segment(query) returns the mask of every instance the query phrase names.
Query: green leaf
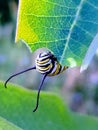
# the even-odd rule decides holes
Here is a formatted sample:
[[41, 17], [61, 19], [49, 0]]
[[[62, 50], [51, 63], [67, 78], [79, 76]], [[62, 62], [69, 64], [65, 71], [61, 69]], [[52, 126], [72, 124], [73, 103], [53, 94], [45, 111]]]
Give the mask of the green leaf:
[[85, 115], [81, 115], [80, 113], [80, 115], [75, 113], [71, 113], [71, 115], [75, 121], [75, 129], [73, 127], [73, 130], [93, 130], [97, 130], [98, 124], [97, 125], [98, 118], [92, 117]]
[[[39, 108], [38, 109], [34, 114], [33, 111], [34, 107], [35, 109], [36, 99], [37, 93], [35, 92], [30, 91], [26, 89], [20, 88], [10, 84], [7, 89], [4, 88], [4, 84], [2, 83], [0, 83], [0, 104], [3, 104], [1, 105], [0, 106], [0, 116], [1, 116], [14, 124], [25, 130], [32, 130], [30, 129], [39, 130], [51, 130], [49, 129], [56, 130], [64, 130], [65, 128], [65, 124], [68, 128], [70, 127], [70, 123], [67, 121], [68, 122], [63, 121], [65, 120], [65, 116], [70, 122], [70, 117], [68, 113], [69, 113], [65, 108], [65, 107], [60, 98], [54, 94], [41, 92]], [[66, 110], [66, 114], [65, 112]]]
[[22, 130], [20, 128], [16, 126], [4, 119], [0, 117], [0, 130]]
[[4, 88], [4, 83], [2, 82], [0, 82], [0, 116], [2, 117], [11, 123], [12, 123], [20, 128], [24, 130], [66, 130], [96, 130], [98, 127], [98, 119], [93, 117], [78, 115], [74, 113], [71, 113], [64, 104], [61, 99], [58, 95], [46, 92], [41, 92], [40, 102], [38, 110], [34, 113], [31, 111], [34, 109], [36, 101], [36, 96], [37, 94], [34, 90], [33, 92], [15, 85], [9, 84], [7, 89]]
[[16, 39], [17, 41], [21, 39], [22, 40], [26, 42], [32, 51], [34, 51], [39, 48], [45, 47], [52, 51], [58, 59], [62, 65], [75, 66], [79, 65], [81, 64], [84, 57], [94, 37], [98, 32], [98, 1], [96, 0], [33, 0], [35, 1], [31, 0], [24, 1], [26, 0], [20, 0], [17, 28]]
[[67, 110], [66, 106], [64, 104], [60, 98], [56, 94], [41, 92], [40, 103], [38, 110], [34, 113], [32, 111], [34, 108], [36, 100], [36, 92], [33, 92], [23, 88], [10, 84], [6, 90], [4, 87], [4, 83], [2, 82], [0, 82], [0, 116], [4, 118], [11, 123], [20, 128], [26, 130], [32, 130], [30, 129], [39, 130], [61, 130], [84, 130], [82, 129], [89, 130], [97, 130], [98, 126], [98, 119], [93, 117], [78, 115]]

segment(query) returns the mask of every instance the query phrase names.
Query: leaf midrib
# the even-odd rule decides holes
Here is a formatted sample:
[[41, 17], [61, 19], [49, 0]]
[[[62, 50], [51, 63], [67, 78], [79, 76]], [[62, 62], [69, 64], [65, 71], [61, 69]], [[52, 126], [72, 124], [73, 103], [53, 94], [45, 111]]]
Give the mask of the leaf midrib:
[[86, 0], [81, 0], [77, 8], [76, 14], [74, 19], [69, 30], [69, 31], [65, 45], [64, 49], [62, 53], [61, 60], [60, 58], [60, 62], [61, 64], [65, 56], [66, 51], [68, 47], [69, 41], [70, 43], [70, 38], [74, 28], [78, 20], [78, 19], [82, 6]]

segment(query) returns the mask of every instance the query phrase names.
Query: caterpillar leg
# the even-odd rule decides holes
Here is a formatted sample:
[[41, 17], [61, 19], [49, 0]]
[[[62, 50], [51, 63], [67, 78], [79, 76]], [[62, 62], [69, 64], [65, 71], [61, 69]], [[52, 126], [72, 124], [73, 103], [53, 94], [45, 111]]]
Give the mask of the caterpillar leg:
[[37, 110], [39, 103], [40, 89], [41, 91], [42, 86], [47, 75], [46, 73], [44, 76], [43, 74], [43, 78], [39, 86], [37, 97], [36, 105], [34, 110], [32, 111], [35, 112]]
[[33, 67], [20, 72], [15, 74], [11, 76], [6, 80], [5, 85], [4, 83], [5, 88], [7, 88], [7, 84], [9, 81], [11, 79], [16, 76], [26, 72], [37, 68], [35, 66]]

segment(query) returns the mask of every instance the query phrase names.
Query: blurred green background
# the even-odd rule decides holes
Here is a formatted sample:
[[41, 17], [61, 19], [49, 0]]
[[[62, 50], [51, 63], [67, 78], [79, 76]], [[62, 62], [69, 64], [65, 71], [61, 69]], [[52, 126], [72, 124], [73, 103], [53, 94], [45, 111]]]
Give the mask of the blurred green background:
[[[43, 86], [43, 90], [48, 91], [53, 91], [60, 94], [64, 100], [68, 105], [70, 109], [71, 110], [76, 112], [89, 114], [92, 115], [98, 115], [98, 54], [97, 52], [87, 70], [81, 73], [80, 72], [79, 73], [80, 69], [79, 67], [74, 68], [70, 68], [66, 71], [60, 75], [53, 77], [48, 77], [45, 82]], [[18, 0], [0, 0], [0, 80], [7, 80], [7, 78], [13, 74], [28, 68], [34, 65], [34, 60], [37, 54], [40, 50], [39, 50], [33, 54], [30, 53], [29, 50], [26, 45], [21, 42], [23, 41], [20, 41], [17, 45], [14, 40], [15, 38], [16, 23], [18, 4]], [[21, 85], [29, 89], [37, 89], [41, 79], [41, 74], [35, 71], [31, 71], [16, 77], [11, 80], [11, 82]]]

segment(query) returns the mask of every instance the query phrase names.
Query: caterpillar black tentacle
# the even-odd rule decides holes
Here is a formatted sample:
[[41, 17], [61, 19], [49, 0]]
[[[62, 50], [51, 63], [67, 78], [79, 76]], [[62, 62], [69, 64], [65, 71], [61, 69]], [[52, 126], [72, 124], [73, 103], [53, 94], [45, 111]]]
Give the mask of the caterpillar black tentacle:
[[4, 85], [5, 87], [6, 88], [7, 88], [7, 84], [9, 81], [10, 80], [14, 77], [21, 74], [31, 70], [36, 69], [35, 65], [34, 67], [32, 67], [23, 71], [22, 71], [18, 73], [14, 74], [7, 79]]
[[47, 75], [46, 73], [43, 77], [43, 78], [39, 87], [37, 97], [36, 105], [34, 110], [33, 111], [34, 113], [37, 109], [39, 104], [39, 98], [41, 89], [45, 79]]
[[40, 85], [38, 89], [37, 100], [35, 109], [33, 111], [34, 113], [37, 109], [39, 104], [40, 91], [44, 82], [45, 78], [48, 76], [53, 76], [57, 75], [61, 73], [69, 67], [67, 66], [62, 66], [58, 61], [56, 57], [49, 51], [45, 52], [43, 52], [38, 55], [35, 61], [35, 66], [20, 72], [13, 75], [8, 78], [8, 80], [6, 80], [5, 85], [4, 84], [5, 88], [7, 88], [7, 84], [9, 80], [16, 76], [31, 70], [35, 69], [42, 74], [43, 74], [43, 78]]

